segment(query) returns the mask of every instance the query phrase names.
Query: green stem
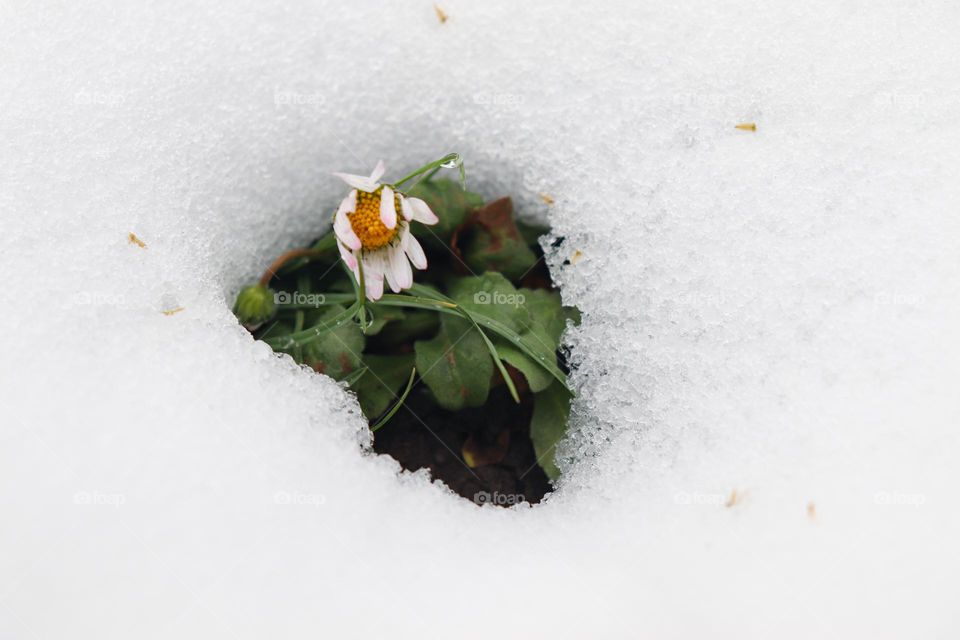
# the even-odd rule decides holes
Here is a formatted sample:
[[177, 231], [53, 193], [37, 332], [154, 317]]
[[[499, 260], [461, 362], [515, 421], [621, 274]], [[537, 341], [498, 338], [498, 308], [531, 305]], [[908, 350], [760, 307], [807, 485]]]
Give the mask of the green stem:
[[[303, 326], [305, 319], [305, 310], [296, 310], [293, 333], [297, 333], [303, 330]], [[305, 274], [301, 273], [298, 277], [297, 282], [297, 286], [298, 290], [304, 293], [309, 293], [310, 286], [309, 281]], [[294, 349], [293, 357], [297, 363], [303, 363], [302, 347], [298, 345]]]
[[413, 368], [405, 390], [390, 410], [371, 427], [371, 431], [375, 433], [379, 429], [387, 423], [399, 409], [403, 404], [411, 391], [415, 378], [416, 372], [416, 368]]
[[263, 340], [274, 349], [285, 350], [298, 346], [302, 346], [316, 340], [353, 319], [358, 311], [358, 306], [355, 302], [351, 307], [329, 319], [303, 331], [278, 336]]
[[363, 264], [362, 260], [357, 259], [358, 265], [359, 282], [356, 290], [358, 299], [359, 309], [359, 320], [362, 333], [365, 335], [368, 327], [367, 318], [365, 286]]
[[520, 400], [518, 392], [496, 348], [486, 334], [469, 314], [465, 313], [463, 315], [470, 320], [483, 339], [513, 399], [519, 404]]
[[282, 311], [291, 311], [310, 310], [319, 307], [355, 302], [357, 298], [356, 294], [346, 293], [333, 293], [329, 294], [322, 294], [322, 298], [320, 298], [321, 294], [317, 294], [317, 302], [312, 304], [283, 304]]
[[[461, 156], [457, 153], [450, 153], [443, 157], [419, 168], [393, 184], [396, 188], [405, 182], [417, 176], [432, 170], [438, 169], [443, 165], [453, 162], [460, 170], [461, 182], [465, 182], [465, 171]], [[411, 188], [421, 181], [418, 180]]]

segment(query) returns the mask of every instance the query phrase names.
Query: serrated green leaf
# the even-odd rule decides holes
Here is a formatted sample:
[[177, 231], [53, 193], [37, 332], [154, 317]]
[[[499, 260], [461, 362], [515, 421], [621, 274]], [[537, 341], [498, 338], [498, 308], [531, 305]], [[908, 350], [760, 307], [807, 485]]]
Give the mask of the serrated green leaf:
[[433, 339], [417, 341], [414, 346], [416, 355], [415, 361], [418, 372], [433, 394], [438, 404], [447, 410], [458, 410], [466, 406], [473, 407], [480, 406], [486, 401], [494, 365], [484, 340], [470, 321], [456, 316], [446, 315], [442, 318], [439, 332]]
[[[301, 347], [303, 362], [318, 372], [339, 380], [346, 376], [360, 367], [362, 354], [365, 344], [364, 337], [357, 323], [349, 322], [341, 325]], [[306, 312], [305, 326], [322, 325], [346, 310], [341, 304], [326, 307]]]
[[570, 394], [565, 388], [555, 381], [545, 390], [534, 395], [534, 407], [530, 427], [530, 434], [538, 462], [552, 482], [558, 478], [560, 473], [555, 461], [556, 446], [565, 435], [569, 416], [570, 404]]
[[519, 279], [534, 266], [538, 259], [517, 227], [513, 215], [513, 206], [510, 198], [502, 198], [483, 206], [472, 214], [468, 227], [458, 239], [458, 243], [466, 263], [475, 271], [497, 271], [513, 279]]
[[363, 364], [368, 368], [367, 372], [350, 387], [356, 394], [362, 411], [369, 420], [373, 420], [382, 414], [397, 400], [401, 388], [406, 381], [414, 364], [414, 354], [386, 355], [366, 355], [363, 360]]
[[447, 243], [459, 225], [463, 223], [469, 213], [483, 204], [483, 198], [478, 194], [464, 190], [457, 182], [447, 179], [433, 179], [421, 182], [411, 189], [407, 194], [424, 200], [439, 219], [438, 223], [429, 227], [417, 224], [410, 227], [417, 238], [430, 244]]

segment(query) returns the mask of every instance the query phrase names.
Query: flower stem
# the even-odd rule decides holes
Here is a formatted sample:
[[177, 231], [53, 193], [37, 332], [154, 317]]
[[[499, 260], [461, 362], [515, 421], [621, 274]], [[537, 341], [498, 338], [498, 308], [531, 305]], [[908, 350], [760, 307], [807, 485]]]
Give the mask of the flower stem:
[[358, 309], [360, 327], [363, 334], [365, 335], [368, 327], [367, 318], [366, 299], [364, 273], [362, 260], [358, 260], [358, 269], [359, 279], [358, 286], [356, 290], [358, 300], [359, 310]]
[[404, 403], [410, 392], [413, 386], [416, 374], [416, 368], [413, 368], [410, 375], [408, 382], [402, 394], [390, 410], [373, 425], [371, 427], [371, 431], [375, 433], [378, 430], [388, 422]]
[[259, 284], [266, 287], [270, 281], [283, 266], [290, 260], [301, 257], [314, 257], [319, 255], [324, 252], [314, 249], [296, 249], [287, 252], [278, 257], [266, 270], [259, 280]]
[[[465, 171], [462, 158], [458, 153], [451, 153], [439, 159], [425, 165], [414, 171], [393, 184], [396, 188], [411, 179], [432, 170], [436, 170], [442, 167], [452, 168], [457, 167], [460, 171], [461, 183], [465, 182]], [[419, 180], [408, 188], [412, 188], [421, 181]]]

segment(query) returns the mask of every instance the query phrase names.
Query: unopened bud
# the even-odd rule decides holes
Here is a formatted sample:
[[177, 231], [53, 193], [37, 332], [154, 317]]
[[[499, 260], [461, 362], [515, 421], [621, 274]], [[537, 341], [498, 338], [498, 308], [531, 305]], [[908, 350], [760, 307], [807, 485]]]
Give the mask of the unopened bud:
[[258, 284], [243, 288], [238, 295], [234, 309], [234, 313], [242, 324], [246, 326], [257, 326], [271, 319], [276, 312], [275, 295], [273, 291], [265, 286]]

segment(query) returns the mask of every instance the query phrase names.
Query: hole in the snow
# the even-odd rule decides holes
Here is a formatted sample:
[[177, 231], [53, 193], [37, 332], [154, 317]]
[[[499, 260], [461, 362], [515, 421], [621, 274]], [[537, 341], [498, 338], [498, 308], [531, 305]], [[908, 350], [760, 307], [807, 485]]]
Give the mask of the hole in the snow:
[[570, 398], [560, 340], [567, 323], [579, 320], [576, 310], [562, 306], [559, 293], [553, 288], [541, 247], [548, 230], [518, 221], [509, 197], [487, 202], [448, 179], [427, 179], [407, 191], [396, 187], [394, 197], [386, 201], [384, 187], [374, 185], [348, 195], [332, 231], [309, 246], [280, 256], [257, 283], [241, 291], [234, 311], [257, 338], [314, 370], [346, 383], [355, 394], [374, 431], [374, 451], [394, 457], [405, 469], [426, 469], [458, 494], [476, 503], [503, 506], [538, 502], [551, 490], [551, 478], [556, 479], [555, 446], [565, 434]]

